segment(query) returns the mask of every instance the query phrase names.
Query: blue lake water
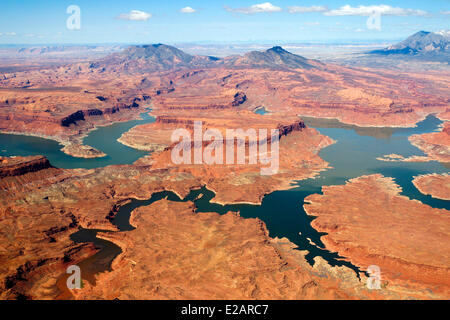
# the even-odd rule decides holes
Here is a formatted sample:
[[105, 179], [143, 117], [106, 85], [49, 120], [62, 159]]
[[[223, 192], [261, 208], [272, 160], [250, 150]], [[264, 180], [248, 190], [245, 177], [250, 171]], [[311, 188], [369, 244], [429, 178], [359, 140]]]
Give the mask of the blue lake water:
[[261, 108], [257, 108], [254, 112], [254, 113], [262, 115], [268, 114], [269, 112], [264, 108], [266, 107], [259, 107]]

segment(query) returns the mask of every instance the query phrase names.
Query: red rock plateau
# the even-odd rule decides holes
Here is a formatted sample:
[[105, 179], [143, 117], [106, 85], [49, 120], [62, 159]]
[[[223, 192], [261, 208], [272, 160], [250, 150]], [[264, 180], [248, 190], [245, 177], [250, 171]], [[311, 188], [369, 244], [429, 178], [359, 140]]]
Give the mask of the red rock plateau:
[[328, 233], [322, 237], [325, 247], [346, 257], [354, 264], [365, 270], [372, 264], [381, 267], [382, 287], [408, 292], [411, 298], [423, 298], [446, 299], [450, 298], [450, 256], [449, 252], [450, 236], [450, 211], [442, 209], [434, 209], [420, 202], [400, 195], [400, 189], [391, 178], [387, 178], [380, 175], [371, 175], [352, 179], [342, 186], [323, 187], [323, 195], [316, 194], [307, 197], [305, 207], [308, 214], [317, 217], [311, 225], [319, 231]]
[[427, 175], [422, 175], [414, 178], [413, 183], [420, 192], [426, 195], [430, 195], [435, 198], [446, 200], [450, 200], [450, 175], [446, 174], [431, 174]]
[[412, 135], [408, 138], [411, 143], [412, 144], [423, 151], [427, 155], [423, 156], [417, 156], [403, 157], [402, 155], [394, 154], [385, 155], [377, 158], [377, 160], [391, 162], [419, 162], [438, 161], [445, 164], [450, 163], [450, 122], [446, 121], [443, 124], [442, 129], [438, 132], [433, 132], [429, 133]]

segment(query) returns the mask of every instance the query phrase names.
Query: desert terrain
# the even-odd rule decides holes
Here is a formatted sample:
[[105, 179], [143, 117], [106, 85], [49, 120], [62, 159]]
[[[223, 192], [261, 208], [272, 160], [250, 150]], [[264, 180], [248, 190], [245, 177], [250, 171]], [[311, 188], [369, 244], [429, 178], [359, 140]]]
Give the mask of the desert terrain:
[[[99, 128], [140, 118], [142, 113], [150, 113], [155, 122], [138, 125], [123, 133], [117, 142], [149, 153], [132, 163], [87, 169], [56, 168], [45, 156], [0, 157], [0, 299], [438, 299], [448, 299], [450, 295], [449, 270], [449, 210], [436, 208], [401, 195], [401, 189], [391, 178], [376, 174], [351, 179], [344, 185], [322, 187], [323, 193], [307, 196], [304, 208], [313, 217], [312, 227], [323, 235], [324, 250], [337, 253], [354, 268], [332, 265], [320, 256], [315, 257], [313, 266], [305, 258], [308, 252], [301, 250], [289, 239], [273, 237], [261, 218], [242, 218], [238, 212], [197, 212], [195, 199], [186, 199], [192, 191], [204, 188], [215, 193], [211, 203], [261, 205], [266, 195], [282, 190], [290, 190], [296, 182], [320, 177], [321, 173], [334, 168], [319, 153], [337, 141], [304, 124], [302, 116], [335, 119], [346, 125], [375, 128], [413, 127], [432, 114], [443, 122], [441, 131], [410, 136], [410, 141], [427, 155], [427, 161], [449, 163], [449, 147], [450, 75], [447, 69], [423, 73], [325, 63], [293, 54], [278, 46], [266, 50], [219, 58], [188, 54], [172, 46], [157, 44], [113, 49], [104, 54], [90, 53], [89, 58], [54, 58], [46, 65], [10, 69], [0, 73], [0, 132], [42, 137], [60, 142], [63, 153], [79, 158], [94, 159], [107, 156], [104, 152], [84, 143], [84, 138]], [[279, 169], [271, 175], [260, 175], [262, 164], [173, 164], [171, 156], [176, 144], [171, 138], [174, 129], [184, 129], [192, 134], [195, 121], [223, 133], [228, 129], [279, 129]], [[100, 272], [87, 272], [82, 290], [68, 290], [64, 283], [67, 266], [90, 262], [103, 249], [89, 242], [76, 242], [72, 236], [83, 229], [98, 230], [97, 236], [121, 252], [108, 258], [108, 267]], [[155, 193], [169, 191], [184, 201], [160, 200], [130, 212], [131, 230], [122, 230], [114, 221], [122, 207], [134, 200], [150, 199]], [[448, 200], [448, 190], [439, 186], [447, 176], [421, 176], [413, 182], [422, 193]], [[383, 270], [382, 291], [366, 288], [367, 268], [375, 263]], [[272, 143], [263, 139], [262, 144], [271, 149]], [[269, 113], [262, 115], [254, 112], [263, 108]], [[275, 215], [285, 210], [281, 202]], [[245, 145], [262, 142], [247, 139]], [[393, 154], [388, 161], [402, 156]]]

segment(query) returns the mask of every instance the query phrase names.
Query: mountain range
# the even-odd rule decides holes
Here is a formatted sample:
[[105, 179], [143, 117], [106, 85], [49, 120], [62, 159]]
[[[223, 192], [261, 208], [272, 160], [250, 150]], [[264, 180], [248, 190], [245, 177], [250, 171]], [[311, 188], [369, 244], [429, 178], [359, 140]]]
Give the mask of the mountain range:
[[210, 56], [191, 55], [173, 46], [162, 44], [131, 46], [120, 52], [111, 54], [104, 58], [91, 63], [91, 68], [101, 68], [105, 70], [112, 70], [130, 72], [149, 72], [170, 70], [180, 68], [206, 68], [223, 66], [229, 68], [238, 68], [242, 67], [259, 68], [286, 69], [309, 69], [319, 67], [320, 63], [289, 52], [278, 46], [269, 49], [264, 51], [251, 51], [242, 56], [231, 56], [223, 58], [219, 58]]

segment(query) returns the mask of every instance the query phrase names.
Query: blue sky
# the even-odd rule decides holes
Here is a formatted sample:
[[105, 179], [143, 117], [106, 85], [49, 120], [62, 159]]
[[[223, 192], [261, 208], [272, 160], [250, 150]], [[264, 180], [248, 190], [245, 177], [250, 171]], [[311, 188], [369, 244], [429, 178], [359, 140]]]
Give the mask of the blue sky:
[[[3, 0], [0, 6], [0, 44], [116, 43], [170, 43], [210, 41], [215, 42], [235, 42], [244, 41], [257, 42], [354, 41], [391, 40], [402, 39], [419, 30], [437, 31], [450, 29], [450, 0], [369, 1], [359, 0], [334, 1], [324, 0], [307, 1], [303, 0], [209, 0], [168, 0], [164, 1], [144, 0], [110, 1], [100, 0], [7, 1]], [[81, 25], [79, 30], [68, 30], [65, 21], [71, 16], [65, 12], [69, 5], [77, 5], [81, 11]], [[380, 24], [378, 30], [367, 26], [368, 12], [380, 12]]]

